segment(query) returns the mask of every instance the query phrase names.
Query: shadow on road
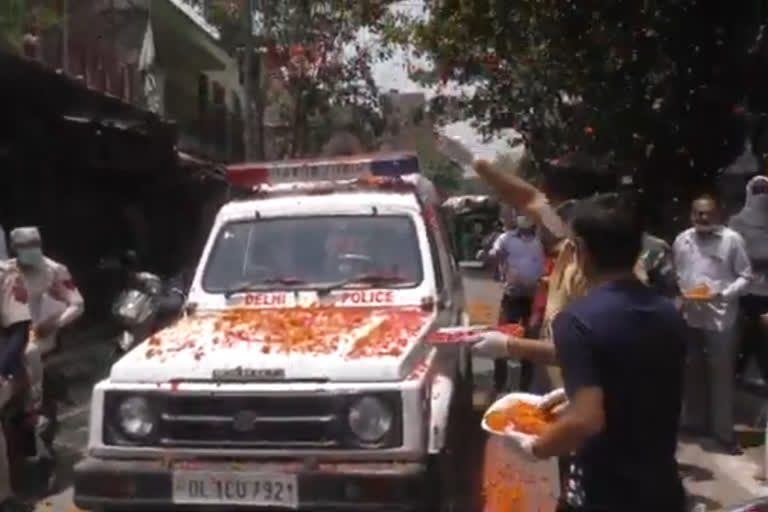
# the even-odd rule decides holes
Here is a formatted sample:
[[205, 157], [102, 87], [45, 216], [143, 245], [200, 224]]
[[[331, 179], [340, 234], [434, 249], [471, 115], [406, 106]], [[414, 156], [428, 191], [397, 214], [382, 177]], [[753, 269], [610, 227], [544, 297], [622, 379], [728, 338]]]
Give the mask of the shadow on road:
[[83, 457], [82, 453], [66, 448], [58, 448], [57, 458], [56, 479], [54, 487], [50, 492], [51, 495], [62, 491], [72, 485], [74, 477], [74, 466], [81, 461]]
[[45, 473], [37, 462], [26, 463], [17, 477], [18, 481], [15, 487], [16, 493], [26, 501], [35, 502], [44, 501], [70, 487], [73, 483], [74, 467], [82, 458], [82, 454], [78, 451], [66, 448], [58, 448], [56, 456], [56, 466], [55, 475], [51, 480], [46, 482], [43, 476]]

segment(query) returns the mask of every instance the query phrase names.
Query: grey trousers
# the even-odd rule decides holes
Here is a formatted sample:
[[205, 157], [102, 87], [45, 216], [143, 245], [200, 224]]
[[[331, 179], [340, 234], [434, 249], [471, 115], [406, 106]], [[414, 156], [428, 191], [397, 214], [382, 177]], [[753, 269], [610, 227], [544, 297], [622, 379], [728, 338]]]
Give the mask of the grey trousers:
[[[11, 476], [6, 441], [2, 425], [0, 423], [0, 502], [7, 500], [13, 494], [11, 486]], [[13, 389], [11, 381], [3, 381], [0, 385], [0, 409], [8, 403], [12, 397]]]
[[734, 371], [736, 351], [737, 330], [734, 326], [721, 332], [695, 328], [689, 328], [688, 353], [685, 374], [685, 382], [683, 426], [693, 428], [714, 436], [719, 441], [730, 443], [734, 441]]

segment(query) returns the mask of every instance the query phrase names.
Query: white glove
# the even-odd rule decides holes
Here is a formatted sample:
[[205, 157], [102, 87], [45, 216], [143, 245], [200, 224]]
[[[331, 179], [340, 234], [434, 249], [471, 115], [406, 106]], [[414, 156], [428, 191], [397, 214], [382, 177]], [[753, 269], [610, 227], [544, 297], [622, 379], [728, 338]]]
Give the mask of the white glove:
[[498, 359], [507, 358], [510, 356], [508, 348], [508, 344], [509, 336], [499, 331], [490, 331], [469, 340], [473, 344], [472, 351], [473, 356], [490, 359]]
[[740, 293], [744, 287], [748, 285], [748, 281], [742, 277], [738, 277], [735, 281], [730, 284], [718, 294], [717, 294], [722, 300], [729, 301], [733, 300], [739, 297]]
[[733, 290], [731, 287], [728, 287], [723, 290], [715, 294], [715, 298], [725, 301], [729, 301], [735, 298], [737, 294]]
[[494, 148], [483, 145], [482, 147], [477, 147], [473, 153], [472, 158], [472, 163], [473, 165], [479, 161], [486, 161], [495, 164], [497, 160], [498, 156], [497, 152]]
[[549, 410], [559, 405], [567, 400], [567, 396], [565, 392], [564, 388], [558, 388], [540, 397], [537, 406], [541, 409], [545, 410]]
[[493, 163], [497, 158], [498, 154], [495, 146], [491, 144], [472, 144], [472, 140], [464, 140], [460, 137], [443, 135], [438, 138], [438, 150], [452, 160], [462, 166], [470, 166], [475, 162], [479, 160], [486, 160]]

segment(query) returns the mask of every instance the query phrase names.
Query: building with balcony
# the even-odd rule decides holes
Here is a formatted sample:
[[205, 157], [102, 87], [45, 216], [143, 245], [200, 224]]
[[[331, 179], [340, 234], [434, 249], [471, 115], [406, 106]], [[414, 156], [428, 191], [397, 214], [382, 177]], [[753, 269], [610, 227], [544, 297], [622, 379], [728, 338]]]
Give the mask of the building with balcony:
[[218, 45], [219, 33], [204, 18], [205, 2], [198, 0], [29, 0], [19, 3], [27, 11], [19, 14], [16, 49], [25, 57], [38, 62], [50, 70], [73, 79], [87, 90], [118, 99], [126, 104], [155, 114], [159, 119], [175, 124], [178, 134], [178, 150], [213, 161], [222, 162], [241, 159], [242, 153], [242, 116], [243, 90], [237, 62]]
[[13, 191], [0, 206], [0, 223], [7, 228], [28, 223], [41, 226], [50, 256], [67, 262], [84, 290], [91, 314], [109, 302], [111, 290], [103, 290], [104, 277], [94, 274], [99, 258], [130, 248], [137, 250], [148, 267], [167, 274], [194, 259], [211, 221], [212, 204], [222, 200], [226, 186], [217, 171], [219, 164], [242, 158], [242, 87], [236, 61], [219, 46], [217, 31], [205, 21], [200, 4], [175, 0], [13, 0], [18, 9], [12, 12], [0, 5], [0, 103], [5, 122], [0, 125], [0, 181], [5, 190]]

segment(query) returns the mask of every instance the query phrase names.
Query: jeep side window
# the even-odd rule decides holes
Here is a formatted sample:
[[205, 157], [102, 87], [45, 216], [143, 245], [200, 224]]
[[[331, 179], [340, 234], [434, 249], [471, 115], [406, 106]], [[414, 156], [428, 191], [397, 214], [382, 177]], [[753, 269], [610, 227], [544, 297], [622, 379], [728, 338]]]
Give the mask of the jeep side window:
[[433, 270], [435, 275], [436, 286], [438, 294], [443, 293], [445, 288], [444, 283], [444, 277], [442, 272], [439, 246], [436, 237], [433, 227], [426, 221], [426, 230], [429, 244]]
[[453, 273], [453, 267], [454, 259], [450, 251], [450, 247], [439, 210], [434, 208], [435, 228], [436, 228], [435, 237], [438, 249], [439, 262], [444, 282], [452, 283]]
[[451, 234], [453, 231], [453, 227], [448, 213], [445, 208], [440, 207], [438, 210], [438, 220], [443, 237], [447, 245], [451, 255], [450, 262], [451, 271], [454, 273], [458, 272], [458, 268], [459, 254], [455, 239]]

